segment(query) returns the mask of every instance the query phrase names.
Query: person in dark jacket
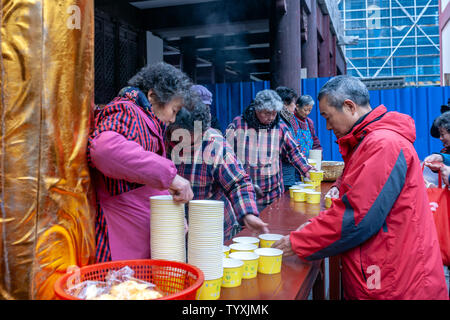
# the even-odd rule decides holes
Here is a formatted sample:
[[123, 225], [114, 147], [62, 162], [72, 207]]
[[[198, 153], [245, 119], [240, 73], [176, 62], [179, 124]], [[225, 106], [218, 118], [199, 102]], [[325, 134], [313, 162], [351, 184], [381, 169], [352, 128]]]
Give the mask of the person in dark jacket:
[[[435, 138], [440, 138], [441, 134], [440, 135], [440, 131], [436, 124], [437, 117], [433, 122], [430, 132], [431, 136]], [[441, 108], [441, 114], [450, 111], [450, 99], [448, 99], [448, 104], [446, 105], [442, 105]], [[445, 147], [441, 150], [441, 154], [442, 153], [450, 154], [450, 147], [446, 146], [448, 147], [443, 146]]]
[[433, 124], [436, 128], [439, 133], [439, 137], [443, 144], [444, 148], [440, 153], [434, 153], [424, 159], [424, 164], [429, 167], [432, 171], [436, 172], [440, 170], [442, 174], [444, 180], [446, 184], [450, 185], [449, 176], [448, 178], [449, 172], [450, 158], [450, 154], [444, 151], [450, 151], [450, 111], [448, 111], [443, 113], [438, 117], [435, 120]]
[[[284, 104], [282, 109], [280, 113], [280, 121], [282, 121], [286, 124], [295, 140], [296, 138], [296, 132], [298, 132], [299, 128], [294, 118], [294, 113], [296, 106], [296, 101], [298, 97], [297, 93], [293, 89], [283, 86], [279, 86], [281, 87], [276, 88], [276, 92], [280, 97]], [[286, 161], [282, 159], [282, 177], [285, 189], [287, 190], [296, 183], [296, 170], [293, 165]]]

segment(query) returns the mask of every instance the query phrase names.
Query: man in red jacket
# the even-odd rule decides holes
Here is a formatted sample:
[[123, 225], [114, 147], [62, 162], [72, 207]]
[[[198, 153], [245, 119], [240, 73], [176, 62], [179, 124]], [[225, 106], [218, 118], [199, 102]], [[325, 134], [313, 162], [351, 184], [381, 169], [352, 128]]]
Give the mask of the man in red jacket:
[[339, 198], [334, 200], [332, 207], [307, 222], [273, 245], [283, 250], [286, 256], [296, 254], [306, 262], [340, 254], [342, 262], [342, 277], [345, 299], [448, 299], [448, 295], [436, 231], [424, 183], [419, 159], [413, 145], [415, 138], [415, 128], [413, 118], [397, 112], [388, 112], [383, 105], [371, 110], [368, 90], [360, 80], [347, 76], [338, 76], [328, 81], [318, 94], [320, 114], [327, 120], [327, 128], [335, 133], [345, 165], [339, 188]]

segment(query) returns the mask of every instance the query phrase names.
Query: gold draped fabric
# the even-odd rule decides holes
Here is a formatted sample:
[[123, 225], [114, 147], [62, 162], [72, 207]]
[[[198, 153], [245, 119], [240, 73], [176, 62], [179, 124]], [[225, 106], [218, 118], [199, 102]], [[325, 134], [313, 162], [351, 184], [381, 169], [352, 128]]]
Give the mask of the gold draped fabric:
[[53, 283], [71, 265], [81, 266], [94, 262], [94, 201], [86, 158], [86, 147], [91, 115], [94, 87], [94, 0], [0, 0], [0, 219], [0, 299], [54, 299]]

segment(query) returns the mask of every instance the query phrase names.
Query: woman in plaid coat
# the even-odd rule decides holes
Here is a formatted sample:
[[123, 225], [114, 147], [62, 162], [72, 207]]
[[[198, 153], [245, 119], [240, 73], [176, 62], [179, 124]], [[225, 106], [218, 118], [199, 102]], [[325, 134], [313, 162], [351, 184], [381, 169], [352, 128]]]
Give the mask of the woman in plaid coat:
[[311, 167], [301, 152], [300, 145], [296, 142], [286, 124], [280, 120], [279, 113], [283, 106], [283, 102], [277, 93], [272, 90], [262, 90], [256, 95], [254, 100], [241, 116], [236, 117], [228, 127], [226, 132], [227, 140], [233, 142], [235, 153], [243, 164], [244, 168], [251, 178], [253, 183], [261, 189], [261, 194], [257, 201], [260, 210], [274, 201], [284, 192], [284, 188], [281, 167], [281, 159], [290, 162], [300, 174], [309, 178], [309, 171]]

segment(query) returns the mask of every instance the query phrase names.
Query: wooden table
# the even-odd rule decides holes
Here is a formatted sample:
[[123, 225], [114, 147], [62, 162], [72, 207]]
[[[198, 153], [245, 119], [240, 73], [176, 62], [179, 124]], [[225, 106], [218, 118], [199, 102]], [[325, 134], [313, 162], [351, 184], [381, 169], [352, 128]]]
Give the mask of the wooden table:
[[[253, 279], [243, 279], [241, 286], [234, 288], [221, 288], [220, 300], [284, 300], [307, 299], [310, 292], [314, 286], [313, 293], [315, 299], [324, 299], [324, 293], [323, 276], [319, 276], [323, 270], [323, 261], [317, 261], [310, 263], [303, 262], [296, 256], [283, 258], [281, 272], [273, 275], [267, 275], [258, 273], [257, 277]], [[261, 219], [269, 224], [270, 233], [274, 233], [286, 235], [295, 230], [302, 224], [312, 217], [316, 216], [320, 211], [324, 209], [324, 196], [331, 186], [331, 183], [322, 183], [321, 189], [322, 195], [320, 205], [314, 205], [303, 203], [296, 203], [291, 201], [288, 191], [280, 198], [264, 209], [260, 214]], [[251, 236], [252, 234], [248, 229], [244, 229], [236, 236]], [[225, 244], [231, 244], [230, 240]]]

